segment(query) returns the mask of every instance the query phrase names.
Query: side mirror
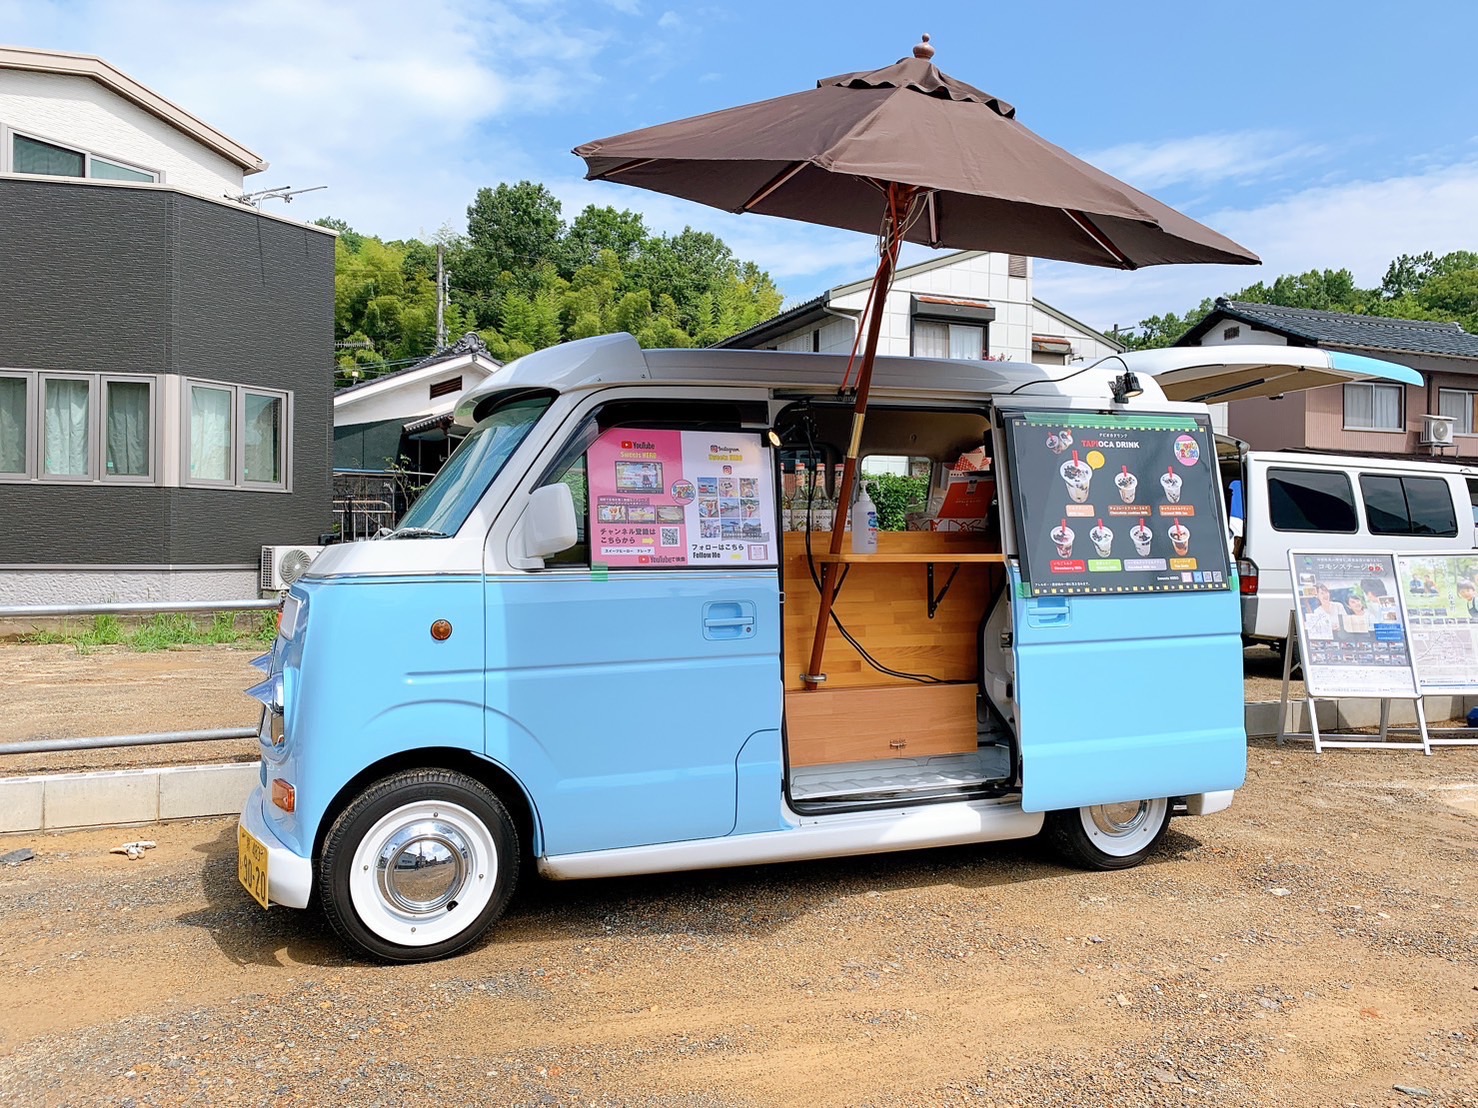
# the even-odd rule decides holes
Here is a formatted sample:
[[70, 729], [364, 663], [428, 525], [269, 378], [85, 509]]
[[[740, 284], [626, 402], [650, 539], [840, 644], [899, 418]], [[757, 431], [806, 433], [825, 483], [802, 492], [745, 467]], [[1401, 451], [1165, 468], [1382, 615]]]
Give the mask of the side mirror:
[[561, 552], [575, 545], [578, 540], [578, 524], [570, 488], [561, 482], [540, 487], [531, 494], [526, 508], [519, 522], [523, 556], [532, 559], [538, 559]]

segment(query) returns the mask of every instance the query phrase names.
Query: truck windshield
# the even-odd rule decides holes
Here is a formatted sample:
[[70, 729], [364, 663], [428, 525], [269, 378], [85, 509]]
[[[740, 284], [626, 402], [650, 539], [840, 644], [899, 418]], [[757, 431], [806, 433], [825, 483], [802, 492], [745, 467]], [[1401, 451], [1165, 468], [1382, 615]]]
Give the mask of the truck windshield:
[[552, 402], [552, 395], [520, 397], [499, 408], [481, 422], [452, 454], [437, 475], [402, 518], [399, 525], [389, 538], [434, 538], [447, 537], [456, 533], [516, 449]]

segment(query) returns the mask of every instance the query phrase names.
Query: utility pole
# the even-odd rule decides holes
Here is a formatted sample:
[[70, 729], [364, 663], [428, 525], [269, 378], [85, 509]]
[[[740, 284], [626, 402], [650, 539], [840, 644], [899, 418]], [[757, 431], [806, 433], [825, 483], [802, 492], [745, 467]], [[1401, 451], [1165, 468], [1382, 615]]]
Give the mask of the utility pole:
[[435, 348], [439, 351], [446, 347], [445, 304], [444, 246], [438, 242], [437, 249], [436, 312], [436, 329]]

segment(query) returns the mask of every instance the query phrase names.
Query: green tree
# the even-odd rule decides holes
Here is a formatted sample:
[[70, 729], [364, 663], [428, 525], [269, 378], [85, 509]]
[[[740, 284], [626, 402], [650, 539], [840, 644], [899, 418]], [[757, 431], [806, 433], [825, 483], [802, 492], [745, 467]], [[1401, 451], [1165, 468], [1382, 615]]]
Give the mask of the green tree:
[[460, 274], [470, 287], [487, 290], [515, 288], [527, 295], [536, 293], [542, 265], [559, 261], [561, 240], [565, 229], [559, 201], [543, 186], [526, 180], [513, 185], [501, 184], [494, 189], [480, 188], [468, 210], [467, 247], [459, 261]]

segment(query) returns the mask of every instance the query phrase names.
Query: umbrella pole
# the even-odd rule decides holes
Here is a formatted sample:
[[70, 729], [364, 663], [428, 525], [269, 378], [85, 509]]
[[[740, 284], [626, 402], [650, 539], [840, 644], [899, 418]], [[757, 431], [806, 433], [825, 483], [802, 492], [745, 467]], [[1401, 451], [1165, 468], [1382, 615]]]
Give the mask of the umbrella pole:
[[[846, 522], [859, 465], [859, 454], [871, 380], [887, 294], [891, 288], [902, 237], [903, 223], [918, 189], [907, 186], [888, 184], [888, 224], [869, 307], [868, 326], [857, 383], [851, 432], [846, 453], [829, 547], [830, 555], [840, 555], [845, 539]], [[833, 560], [823, 563], [820, 573], [820, 594], [817, 621], [808, 669], [800, 677], [808, 690], [815, 690], [826, 678], [821, 669], [841, 565]]]

